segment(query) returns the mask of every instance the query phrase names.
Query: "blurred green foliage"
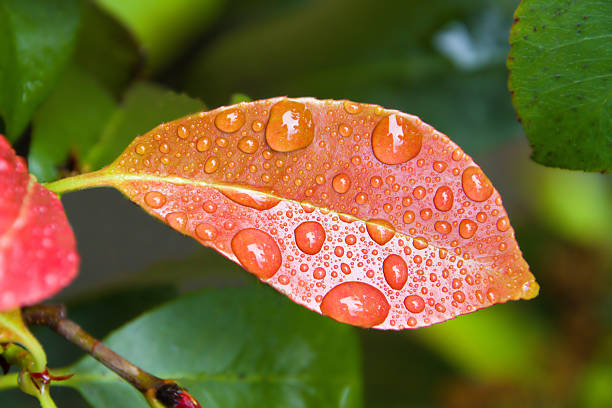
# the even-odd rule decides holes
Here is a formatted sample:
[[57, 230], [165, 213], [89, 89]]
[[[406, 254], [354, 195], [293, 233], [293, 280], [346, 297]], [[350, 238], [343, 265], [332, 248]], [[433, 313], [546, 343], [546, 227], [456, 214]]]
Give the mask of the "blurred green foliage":
[[[358, 100], [417, 114], [458, 143], [480, 163], [502, 195], [522, 249], [543, 290], [534, 301], [501, 305], [415, 332], [393, 333], [342, 328], [344, 335], [360, 334], [364, 354], [350, 361], [354, 376], [363, 375], [364, 406], [371, 407], [608, 407], [612, 405], [612, 239], [612, 182], [609, 176], [556, 170], [532, 164], [506, 88], [509, 31], [518, 1], [471, 0], [459, 2], [447, 0], [372, 2], [368, 0], [213, 1], [63, 1], [54, 6], [35, 0], [0, 0], [0, 53], [0, 130], [6, 131], [29, 158], [31, 172], [46, 181], [77, 171], [98, 168], [108, 163], [135, 137], [160, 123], [199, 110], [224, 104], [279, 95]], [[204, 250], [190, 258], [162, 263], [115, 285], [101, 295], [82, 294], [81, 300], [72, 302], [72, 318], [100, 337], [144, 312], [197, 286], [239, 286], [253, 280], [220, 255]], [[35, 331], [47, 349], [52, 366], [72, 364], [80, 354], [44, 329]], [[285, 320], [277, 319], [269, 332], [307, 342], [311, 334], [298, 327], [283, 327]], [[0, 405], [9, 400], [13, 407], [37, 406], [34, 399], [2, 391]], [[79, 396], [56, 388], [54, 394], [69, 407], [86, 404]], [[262, 316], [276, 313], [274, 302], [289, 303], [279, 295], [261, 302]], [[148, 342], [126, 326], [122, 333], [141, 348]], [[301, 309], [303, 319], [332, 327], [328, 321]], [[232, 307], [243, 307], [241, 296], [234, 296]], [[174, 347], [181, 348], [185, 339], [172, 337]], [[249, 346], [257, 353], [261, 344], [253, 342]], [[94, 398], [105, 398], [100, 386]], [[313, 395], [326, 384], [311, 387]], [[216, 295], [219, 304], [229, 299]], [[111, 392], [124, 393], [121, 386]]]

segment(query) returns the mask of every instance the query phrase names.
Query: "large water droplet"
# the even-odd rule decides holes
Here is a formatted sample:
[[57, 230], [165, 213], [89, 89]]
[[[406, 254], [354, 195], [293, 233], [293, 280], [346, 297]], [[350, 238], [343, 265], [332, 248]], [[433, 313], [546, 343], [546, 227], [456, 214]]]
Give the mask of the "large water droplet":
[[166, 196], [163, 194], [159, 192], [155, 191], [150, 191], [145, 195], [144, 200], [146, 204], [147, 205], [152, 208], [155, 209], [161, 208], [166, 202]]
[[208, 223], [202, 223], [197, 225], [195, 230], [196, 236], [200, 239], [204, 241], [212, 241], [216, 238], [217, 234], [216, 227]]
[[269, 189], [253, 186], [234, 184], [236, 185], [220, 186], [216, 189], [221, 192], [224, 196], [241, 205], [260, 210], [267, 210], [276, 206], [280, 201], [280, 199], [269, 194]]
[[437, 209], [444, 212], [448, 211], [452, 208], [453, 204], [453, 200], [454, 198], [452, 190], [447, 186], [443, 186], [438, 188], [434, 197], [434, 204]]
[[471, 200], [479, 202], [487, 200], [492, 194], [494, 190], [490, 181], [478, 166], [472, 166], [465, 169], [462, 176], [462, 187], [465, 193]]
[[390, 287], [396, 290], [401, 290], [404, 286], [408, 278], [408, 269], [406, 263], [402, 257], [394, 254], [390, 254], [383, 262], [383, 272], [386, 280]]
[[372, 134], [372, 146], [375, 156], [383, 163], [393, 165], [403, 163], [417, 156], [420, 151], [422, 144], [422, 135], [417, 127], [408, 119], [396, 114], [393, 114], [382, 119], [377, 125]]
[[167, 223], [173, 228], [179, 230], [183, 230], [187, 223], [188, 218], [186, 213], [182, 212], [173, 212], [168, 214], [167, 214], [165, 218]]
[[381, 219], [371, 219], [366, 222], [367, 231], [371, 238], [380, 245], [384, 245], [385, 244], [392, 239], [395, 234], [395, 229], [391, 223], [385, 220]]
[[216, 115], [215, 120], [215, 126], [220, 130], [227, 133], [232, 133], [237, 131], [244, 125], [245, 121], [245, 115], [240, 109], [236, 108], [231, 108], [222, 111]]
[[307, 254], [312, 255], [317, 254], [321, 249], [326, 238], [326, 234], [322, 225], [314, 221], [307, 221], [299, 225], [294, 232], [296, 244], [301, 251]]
[[239, 261], [245, 269], [262, 279], [267, 279], [273, 276], [281, 266], [282, 258], [280, 250], [277, 244], [272, 237], [265, 232], [254, 228], [249, 228], [238, 232], [233, 238], [231, 242], [232, 250]]
[[390, 310], [390, 306], [383, 293], [371, 285], [361, 282], [345, 282], [333, 288], [325, 295], [320, 306], [322, 314], [330, 317], [340, 322], [362, 327], [367, 328], [375, 326], [384, 322]]
[[425, 303], [422, 297], [418, 295], [409, 295], [411, 296], [407, 296], [404, 300], [404, 304], [407, 310], [413, 313], [419, 313], [423, 311], [425, 307]]
[[465, 219], [460, 222], [459, 229], [459, 234], [460, 234], [462, 238], [467, 239], [472, 238], [476, 232], [478, 228], [478, 225], [473, 221], [466, 219]]
[[332, 181], [332, 186], [335, 191], [340, 194], [344, 194], [345, 193], [349, 190], [351, 183], [349, 176], [343, 173], [342, 173], [335, 175]]
[[311, 144], [314, 138], [314, 132], [315, 128], [312, 118], [312, 114], [305, 104], [298, 102], [285, 99], [275, 104], [271, 109], [269, 121], [267, 125], [265, 134], [268, 145], [274, 150], [281, 152], [289, 152], [304, 148]]

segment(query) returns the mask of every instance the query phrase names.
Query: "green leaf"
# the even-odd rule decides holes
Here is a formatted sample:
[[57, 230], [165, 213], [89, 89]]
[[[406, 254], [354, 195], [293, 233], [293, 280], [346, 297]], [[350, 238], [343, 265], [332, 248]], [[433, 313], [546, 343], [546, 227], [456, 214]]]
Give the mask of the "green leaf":
[[41, 181], [49, 181], [58, 178], [58, 166], [66, 162], [69, 156], [76, 160], [77, 164], [98, 140], [102, 131], [114, 112], [116, 104], [111, 94], [105, 89], [88, 74], [73, 66], [65, 72], [51, 95], [41, 106], [34, 117], [32, 139], [28, 159], [30, 171]]
[[176, 0], [172, 1], [160, 0], [134, 0], [130, 1], [118, 0], [96, 0], [96, 2], [126, 24], [141, 42], [148, 55], [148, 61], [153, 69], [158, 69], [180, 53], [193, 38], [206, 29], [219, 13], [225, 0]]
[[[105, 342], [111, 348], [149, 372], [164, 378], [173, 378], [186, 388], [206, 407], [359, 407], [361, 403], [361, 378], [358, 342], [353, 328], [320, 317], [294, 304], [266, 287], [258, 285], [245, 288], [207, 289], [182, 298], [144, 315], [111, 335]], [[77, 375], [63, 384], [77, 388], [95, 408], [147, 407], [140, 394], [90, 357], [67, 369]]]
[[515, 24], [511, 32], [510, 40], [512, 47], [508, 61], [510, 72], [509, 88], [513, 94], [513, 102], [533, 149], [532, 157], [536, 162], [549, 166], [590, 171], [612, 171], [612, 1], [588, 0], [577, 2], [553, 2], [545, 0], [524, 0], [515, 12]]
[[115, 96], [119, 96], [127, 84], [143, 65], [144, 54], [137, 41], [128, 28], [92, 1], [87, 1], [83, 6], [82, 21], [73, 58], [74, 63], [92, 76], [103, 86], [112, 92]]
[[102, 132], [98, 142], [89, 152], [83, 161], [83, 170], [89, 171], [98, 169], [108, 164], [118, 156], [135, 137], [148, 131], [163, 122], [173, 120], [191, 113], [206, 110], [205, 105], [200, 101], [183, 94], [177, 94], [154, 84], [146, 83], [136, 83], [126, 94], [122, 106], [110, 117], [105, 128]]
[[5, 123], [7, 134], [10, 140], [16, 140], [22, 133], [35, 110], [50, 92], [58, 77], [71, 55], [79, 23], [80, 5], [79, 0], [66, 0], [50, 2], [46, 0], [5, 0], [0, 3], [0, 75], [0, 112]]

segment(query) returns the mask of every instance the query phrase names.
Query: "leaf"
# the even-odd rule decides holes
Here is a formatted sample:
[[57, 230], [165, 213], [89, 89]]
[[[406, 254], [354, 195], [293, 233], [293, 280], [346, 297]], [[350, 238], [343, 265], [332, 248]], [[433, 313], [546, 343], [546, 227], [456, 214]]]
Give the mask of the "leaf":
[[57, 86], [50, 96], [42, 105], [34, 117], [32, 138], [28, 160], [31, 172], [37, 176], [39, 180], [44, 181], [54, 180], [59, 176], [57, 168], [68, 160], [70, 154], [79, 164], [84, 156], [97, 142], [103, 129], [116, 108], [115, 102], [111, 94], [89, 75], [78, 68], [73, 67], [65, 72]]
[[384, 329], [400, 329], [426, 326], [503, 301], [537, 296], [538, 287], [517, 245], [499, 195], [478, 165], [448, 138], [414, 116], [372, 105], [330, 100], [273, 98], [195, 114], [160, 126], [138, 138], [111, 165], [98, 172], [60, 181], [51, 187], [61, 191], [99, 185], [113, 185], [155, 217], [231, 259], [296, 302], [347, 324]]
[[[144, 369], [159, 376], [176, 380], [206, 407], [286, 407], [290, 406], [311, 407], [357, 407], [361, 405], [361, 379], [358, 342], [354, 331], [347, 327], [320, 319], [260, 286], [244, 288], [208, 289], [182, 298], [144, 315], [116, 332], [104, 341], [108, 346]], [[76, 376], [62, 384], [76, 387], [94, 407], [146, 407], [145, 401], [140, 394], [89, 356], [69, 369]]]
[[65, 0], [51, 3], [45, 0], [6, 0], [0, 3], [0, 80], [0, 113], [3, 117], [10, 140], [15, 140], [20, 136], [38, 105], [44, 100], [51, 90], [72, 52], [76, 33], [79, 25], [80, 4], [79, 0]]
[[74, 235], [67, 220], [62, 206], [56, 195], [36, 182], [35, 178], [28, 174], [24, 160], [16, 155], [4, 137], [0, 135], [0, 311], [4, 311], [38, 302], [53, 295], [70, 282], [77, 274], [79, 258], [76, 251]]
[[612, 47], [612, 2], [594, 0], [561, 3], [540, 0], [522, 1], [515, 13], [515, 24], [512, 29], [510, 39], [512, 46], [508, 61], [508, 67], [511, 72], [509, 83], [515, 108], [533, 148], [532, 159], [544, 165], [589, 171], [610, 171], [612, 167]]
[[127, 2], [119, 0], [96, 0], [97, 3], [126, 24], [141, 42], [148, 55], [148, 60], [153, 69], [158, 69], [173, 59], [195, 36], [203, 31], [214, 19], [219, 13], [224, 2], [223, 0], [177, 0], [170, 2], [162, 0], [138, 0]]
[[121, 152], [125, 145], [137, 135], [143, 133], [161, 121], [171, 120], [179, 116], [198, 111], [205, 108], [202, 102], [182, 94], [178, 94], [153, 84], [143, 83], [137, 83], [126, 93], [124, 102], [120, 108], [116, 110], [103, 130], [98, 142], [88, 153], [83, 162], [83, 169], [88, 170], [98, 169], [113, 159]]

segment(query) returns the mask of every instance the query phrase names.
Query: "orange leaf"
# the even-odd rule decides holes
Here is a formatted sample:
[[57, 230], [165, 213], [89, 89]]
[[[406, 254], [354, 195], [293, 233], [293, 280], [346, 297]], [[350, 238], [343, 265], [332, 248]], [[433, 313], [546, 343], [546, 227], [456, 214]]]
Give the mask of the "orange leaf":
[[39, 184], [27, 171], [25, 161], [16, 155], [4, 137], [0, 134], [0, 311], [4, 311], [38, 302], [52, 296], [71, 281], [77, 275], [79, 258], [75, 248], [75, 239], [67, 220], [61, 203], [56, 195]]
[[537, 296], [538, 287], [519, 249], [499, 195], [481, 169], [451, 140], [414, 116], [372, 105], [330, 100], [273, 98], [195, 114], [160, 126], [136, 139], [114, 163], [97, 173], [82, 176], [92, 185], [113, 185], [146, 210], [179, 231], [215, 249], [301, 305], [346, 323], [382, 329], [404, 329], [430, 325], [503, 301]]

